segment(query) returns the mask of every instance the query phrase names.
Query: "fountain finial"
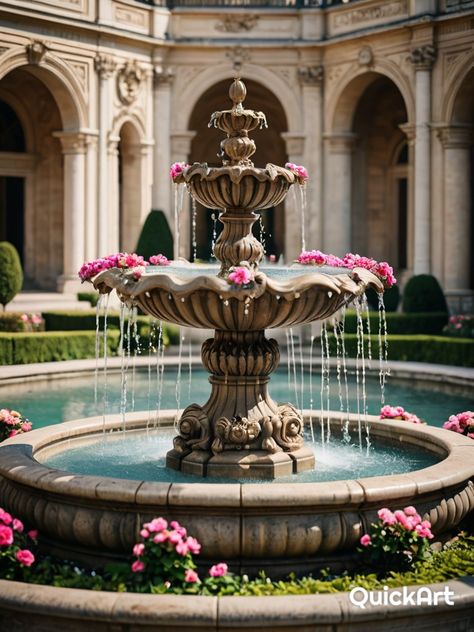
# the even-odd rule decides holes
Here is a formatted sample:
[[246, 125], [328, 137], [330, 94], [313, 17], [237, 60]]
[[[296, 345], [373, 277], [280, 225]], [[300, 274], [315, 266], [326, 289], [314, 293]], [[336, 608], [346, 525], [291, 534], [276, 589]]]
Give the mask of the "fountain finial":
[[247, 92], [245, 84], [241, 81], [240, 77], [237, 76], [234, 80], [229, 89], [229, 96], [232, 101], [234, 105], [233, 110], [237, 112], [242, 112], [243, 110], [242, 102], [243, 102], [246, 96]]

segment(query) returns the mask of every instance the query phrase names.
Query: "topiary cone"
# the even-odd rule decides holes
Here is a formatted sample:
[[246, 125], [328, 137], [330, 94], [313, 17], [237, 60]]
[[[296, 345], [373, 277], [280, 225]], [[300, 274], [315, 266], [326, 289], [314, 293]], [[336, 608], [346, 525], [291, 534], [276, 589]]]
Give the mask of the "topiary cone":
[[11, 243], [5, 241], [0, 243], [0, 302], [3, 306], [4, 311], [7, 304], [13, 300], [22, 287], [23, 281], [23, 272], [19, 256], [17, 250]]

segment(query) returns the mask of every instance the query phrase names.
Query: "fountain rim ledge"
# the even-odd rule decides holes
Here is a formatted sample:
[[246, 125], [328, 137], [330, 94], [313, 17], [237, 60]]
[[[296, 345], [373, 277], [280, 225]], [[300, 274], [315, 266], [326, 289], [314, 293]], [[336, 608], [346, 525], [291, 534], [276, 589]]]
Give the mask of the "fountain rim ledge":
[[[45, 452], [49, 446], [72, 442], [86, 436], [101, 436], [104, 426], [103, 417], [90, 417], [43, 428], [6, 440], [0, 447], [0, 476], [13, 482], [47, 492], [100, 502], [102, 499], [144, 505], [151, 504], [170, 507], [194, 506], [249, 507], [261, 507], [263, 498], [267, 507], [294, 509], [295, 505], [334, 508], [343, 505], [346, 511], [377, 500], [377, 492], [383, 489], [384, 502], [428, 494], [461, 485], [474, 478], [474, 440], [443, 429], [414, 425], [404, 421], [382, 420], [375, 416], [368, 415], [362, 418], [370, 422], [371, 435], [386, 438], [395, 442], [403, 440], [444, 456], [441, 461], [428, 467], [401, 474], [332, 481], [300, 483], [229, 483], [219, 484], [202, 482], [190, 483], [157, 482], [78, 474], [44, 465], [34, 457]], [[146, 411], [127, 414], [127, 427], [131, 430], [143, 430], [148, 420]], [[116, 415], [108, 415], [105, 420], [105, 430], [122, 431], [122, 424]], [[160, 418], [170, 423], [176, 411], [162, 411]], [[340, 423], [340, 413], [331, 412], [331, 423]], [[357, 422], [358, 414], [350, 414], [351, 423]], [[115, 497], [118, 493], [122, 494], [120, 500]], [[306, 417], [311, 411], [303, 411]], [[472, 456], [466, 453], [470, 448]]]

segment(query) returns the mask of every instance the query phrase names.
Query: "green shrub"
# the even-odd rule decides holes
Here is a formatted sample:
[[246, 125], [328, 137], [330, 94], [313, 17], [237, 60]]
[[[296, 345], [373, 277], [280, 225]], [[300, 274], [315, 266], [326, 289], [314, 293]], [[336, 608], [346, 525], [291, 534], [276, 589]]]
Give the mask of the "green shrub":
[[148, 260], [150, 256], [158, 254], [163, 254], [169, 259], [173, 259], [173, 238], [168, 223], [167, 219], [163, 211], [152, 209], [148, 215], [142, 228], [136, 249], [136, 252]]
[[15, 247], [10, 242], [0, 242], [0, 302], [3, 306], [4, 310], [6, 305], [13, 300], [16, 295], [21, 289], [23, 282], [23, 272], [18, 253]]
[[97, 304], [100, 296], [98, 292], [81, 292], [77, 293], [77, 300], [80, 301], [89, 302], [92, 307], [96, 307]]
[[[58, 331], [56, 332], [14, 333], [0, 333], [0, 364], [5, 365], [80, 359], [95, 357], [95, 332], [81, 331]], [[111, 355], [117, 352], [119, 341], [119, 331], [109, 331], [107, 339], [108, 351]]]
[[26, 331], [26, 324], [21, 319], [22, 314], [18, 312], [4, 312], [0, 314], [0, 332], [19, 332]]
[[474, 338], [474, 315], [454, 315], [449, 318], [449, 322], [443, 329], [443, 334], [450, 337], [463, 338]]
[[[389, 360], [410, 361], [452, 365], [467, 367], [474, 367], [474, 339], [456, 339], [438, 336], [415, 335], [411, 336], [395, 335], [388, 335], [388, 354]], [[344, 338], [346, 351], [349, 357], [357, 357], [357, 334], [345, 334]], [[379, 353], [378, 335], [371, 335], [372, 358], [377, 358]], [[336, 342], [334, 337], [330, 335], [330, 351], [334, 356], [336, 352]], [[368, 335], [365, 339], [365, 355], [367, 358], [368, 341]]]
[[[400, 301], [400, 290], [398, 285], [393, 285], [392, 287], [385, 289], [383, 294], [385, 310], [387, 312], [396, 312]], [[379, 294], [373, 289], [368, 287], [366, 294], [369, 306], [374, 310], [378, 311], [379, 299]]]
[[402, 308], [404, 312], [409, 313], [436, 312], [444, 312], [448, 313], [448, 308], [442, 288], [434, 276], [426, 274], [412, 276], [408, 281], [404, 290]]
[[[387, 330], [389, 334], [406, 335], [412, 334], [441, 335], [445, 326], [448, 321], [448, 314], [444, 312], [436, 313], [437, 312], [409, 314], [389, 312], [386, 314]], [[357, 317], [356, 312], [352, 310], [347, 310], [345, 318], [345, 331], [348, 333], [357, 333]], [[372, 334], [377, 333], [379, 328], [379, 316], [378, 312], [369, 312], [370, 330]], [[362, 318], [364, 325], [364, 331], [367, 331], [366, 315], [363, 313]]]

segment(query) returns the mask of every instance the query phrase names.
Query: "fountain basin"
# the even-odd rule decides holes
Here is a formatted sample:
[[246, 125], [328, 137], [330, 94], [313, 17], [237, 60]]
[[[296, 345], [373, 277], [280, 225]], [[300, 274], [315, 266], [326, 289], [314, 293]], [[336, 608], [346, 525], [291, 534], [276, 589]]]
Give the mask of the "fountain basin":
[[[381, 507], [388, 506], [392, 509], [413, 505], [432, 522], [434, 533], [438, 535], [453, 528], [474, 506], [474, 441], [449, 431], [368, 417], [373, 439], [420, 447], [445, 458], [433, 466], [405, 474], [318, 483], [239, 483], [214, 485], [206, 483], [158, 483], [73, 474], [46, 466], [40, 461], [55, 452], [97, 440], [103, 430], [102, 418], [85, 419], [38, 430], [9, 440], [0, 449], [0, 505], [39, 530], [45, 547], [51, 551], [75, 559], [95, 564], [129, 556], [132, 546], [138, 539], [141, 524], [158, 515], [179, 520], [202, 544], [202, 564], [226, 560], [234, 571], [253, 573], [264, 568], [273, 577], [293, 571], [308, 572], [350, 553]], [[133, 413], [126, 424], [129, 429], [141, 430], [146, 426], [147, 414]], [[121, 429], [121, 424], [114, 417], [106, 419], [105, 427], [108, 432]], [[338, 415], [334, 413], [332, 423], [334, 435], [340, 426]], [[353, 431], [357, 420], [353, 415], [351, 422]], [[171, 422], [171, 417], [164, 416], [162, 422]]]

